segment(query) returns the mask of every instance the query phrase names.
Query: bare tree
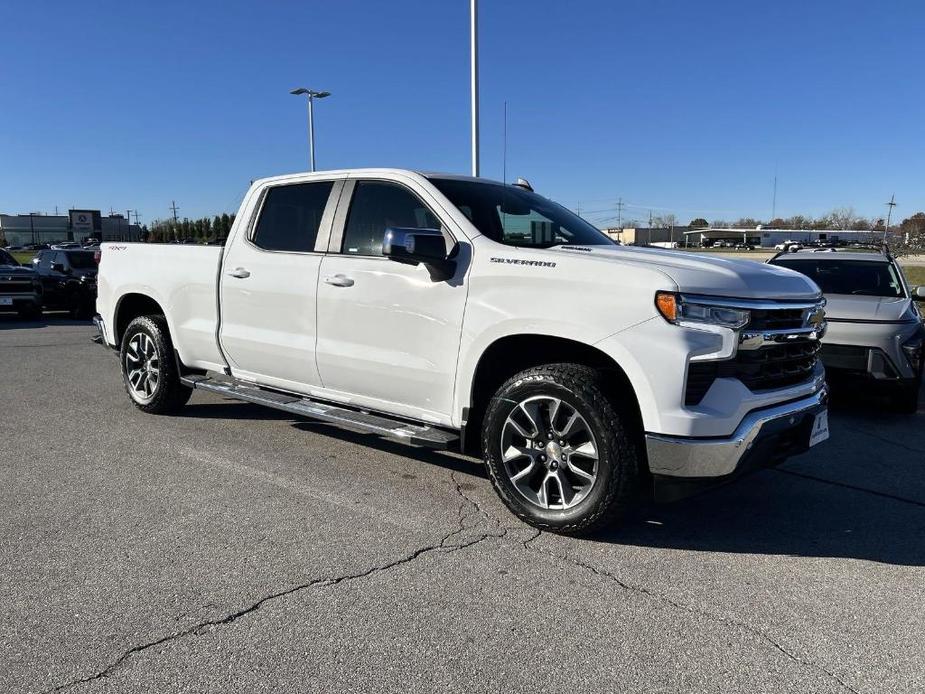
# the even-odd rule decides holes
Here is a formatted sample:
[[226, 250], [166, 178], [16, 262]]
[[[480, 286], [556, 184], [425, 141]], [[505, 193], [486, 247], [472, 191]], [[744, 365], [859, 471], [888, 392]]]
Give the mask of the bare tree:
[[842, 230], [852, 229], [857, 216], [855, 210], [850, 207], [842, 207], [833, 209], [826, 217], [831, 228]]
[[657, 215], [652, 217], [652, 228], [669, 228], [678, 226], [676, 214], [671, 213], [669, 214]]
[[903, 220], [899, 227], [899, 233], [900, 237], [899, 242], [890, 247], [891, 252], [897, 257], [912, 255], [920, 255], [925, 254], [925, 213], [921, 212], [917, 212], [910, 217]]

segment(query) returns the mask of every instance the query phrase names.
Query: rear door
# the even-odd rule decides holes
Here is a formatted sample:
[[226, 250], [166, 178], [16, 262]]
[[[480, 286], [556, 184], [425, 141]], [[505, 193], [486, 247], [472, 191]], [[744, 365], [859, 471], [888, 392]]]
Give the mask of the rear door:
[[454, 277], [434, 280], [425, 265], [408, 265], [389, 260], [382, 255], [382, 240], [387, 227], [439, 228], [443, 231], [449, 247], [455, 240], [426, 189], [388, 180], [350, 180], [342, 197], [332, 235], [330, 252], [322, 261], [318, 294], [318, 336], [317, 361], [324, 388], [345, 395], [348, 400], [406, 416], [442, 422], [449, 422], [466, 291], [463, 280], [471, 253], [461, 247]]
[[249, 227], [231, 239], [222, 264], [219, 284], [221, 316], [220, 343], [234, 376], [290, 390], [303, 391], [320, 384], [315, 358], [316, 324], [316, 293], [319, 269], [328, 238], [333, 212], [344, 180], [332, 179], [270, 185], [262, 191], [257, 213]]

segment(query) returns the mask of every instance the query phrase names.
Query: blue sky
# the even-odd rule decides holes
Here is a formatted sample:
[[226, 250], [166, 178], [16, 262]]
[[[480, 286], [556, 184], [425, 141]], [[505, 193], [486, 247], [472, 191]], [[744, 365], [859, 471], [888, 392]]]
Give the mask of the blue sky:
[[[666, 2], [481, 0], [482, 175], [502, 176], [503, 103], [508, 102], [508, 177], [525, 176], [542, 192], [603, 222], [613, 215], [617, 197], [629, 204], [625, 217], [674, 212], [682, 220], [770, 216], [774, 172], [778, 173], [777, 214], [821, 214], [834, 207], [853, 205], [861, 215], [881, 215], [895, 191], [900, 219], [925, 206], [925, 2]], [[315, 109], [318, 168], [384, 165], [461, 172], [469, 170], [468, 0], [244, 2], [37, 2], [3, 3], [0, 13], [0, 212], [77, 207], [139, 209], [143, 222], [168, 216], [172, 199], [185, 217], [234, 210], [252, 178], [306, 169], [307, 151], [304, 101], [287, 93], [300, 84], [334, 92]]]

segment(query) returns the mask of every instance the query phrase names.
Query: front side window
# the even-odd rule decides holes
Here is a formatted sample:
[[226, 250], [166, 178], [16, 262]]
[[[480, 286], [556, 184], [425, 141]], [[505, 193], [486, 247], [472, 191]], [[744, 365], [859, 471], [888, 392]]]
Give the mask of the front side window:
[[360, 181], [356, 185], [346, 223], [342, 252], [351, 255], [380, 256], [382, 252], [383, 238], [386, 228], [412, 228], [441, 229], [440, 222], [421, 200], [406, 188], [392, 183], [372, 181]]
[[317, 234], [333, 183], [329, 181], [289, 185], [272, 187], [268, 190], [253, 237], [253, 243], [262, 249], [275, 251], [306, 252], [314, 251]]
[[500, 243], [521, 247], [546, 248], [557, 245], [569, 244], [584, 245], [614, 245], [612, 240], [605, 234], [567, 209], [537, 194], [515, 186], [458, 179], [431, 178], [431, 182], [469, 219], [482, 234]]
[[813, 280], [820, 288], [824, 294], [841, 294], [882, 297], [903, 297], [904, 293], [901, 282], [895, 268], [888, 262], [802, 258], [792, 259], [779, 258], [770, 263], [797, 271]]

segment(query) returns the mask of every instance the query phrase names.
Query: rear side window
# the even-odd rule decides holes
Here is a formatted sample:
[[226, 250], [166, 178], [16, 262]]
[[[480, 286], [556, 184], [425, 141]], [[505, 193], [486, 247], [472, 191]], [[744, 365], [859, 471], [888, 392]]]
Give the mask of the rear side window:
[[314, 251], [316, 237], [333, 183], [331, 181], [272, 187], [268, 190], [253, 238], [254, 245], [267, 250], [298, 252]]
[[404, 187], [392, 183], [369, 181], [359, 181], [356, 187], [351, 204], [346, 225], [342, 250], [344, 254], [372, 256], [382, 255], [382, 244], [385, 230], [390, 227], [441, 229], [440, 222], [420, 199]]

